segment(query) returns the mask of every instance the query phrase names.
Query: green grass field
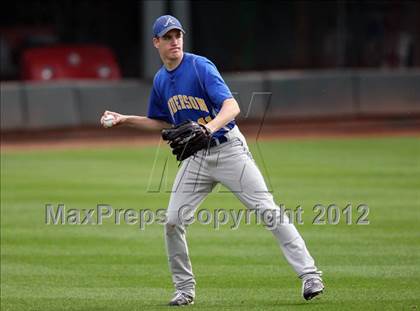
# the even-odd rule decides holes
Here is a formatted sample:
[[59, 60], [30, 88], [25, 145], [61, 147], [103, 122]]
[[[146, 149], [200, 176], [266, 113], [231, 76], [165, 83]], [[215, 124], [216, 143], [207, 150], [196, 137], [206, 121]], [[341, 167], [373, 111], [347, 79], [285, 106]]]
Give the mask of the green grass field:
[[[193, 224], [188, 231], [190, 253], [197, 282], [197, 304], [188, 308], [196, 310], [288, 310], [292, 309], [337, 310], [371, 309], [419, 310], [420, 303], [420, 140], [416, 138], [380, 138], [376, 139], [352, 139], [288, 140], [259, 143], [276, 201], [294, 209], [298, 204], [304, 208], [304, 225], [297, 225], [324, 276], [327, 288], [325, 294], [317, 300], [306, 302], [300, 296], [300, 282], [285, 261], [272, 235], [260, 225], [241, 225], [238, 230], [231, 230], [228, 224], [215, 231], [210, 225]], [[154, 224], [141, 231], [138, 225], [114, 224], [110, 218], [101, 225], [45, 225], [45, 204], [65, 204], [66, 209], [90, 209], [101, 203], [110, 205], [115, 209], [154, 209], [165, 208], [169, 197], [164, 182], [161, 191], [157, 191], [165, 152], [160, 155], [151, 178], [151, 191], [147, 191], [156, 152], [152, 147], [139, 149], [131, 148], [47, 151], [9, 152], [1, 155], [1, 310], [168, 310], [166, 304], [173, 292], [165, 251], [162, 225]], [[349, 203], [353, 205], [353, 225], [347, 225], [343, 216], [338, 224], [312, 225], [316, 213], [311, 209], [317, 203], [327, 205], [334, 203], [342, 209]], [[200, 208], [243, 208], [232, 194], [219, 189], [208, 198]], [[360, 214], [355, 209], [360, 204], [367, 204], [370, 209], [368, 226], [354, 224]], [[176, 162], [170, 160], [168, 181], [175, 175]], [[263, 168], [260, 156], [255, 152], [256, 161]]]

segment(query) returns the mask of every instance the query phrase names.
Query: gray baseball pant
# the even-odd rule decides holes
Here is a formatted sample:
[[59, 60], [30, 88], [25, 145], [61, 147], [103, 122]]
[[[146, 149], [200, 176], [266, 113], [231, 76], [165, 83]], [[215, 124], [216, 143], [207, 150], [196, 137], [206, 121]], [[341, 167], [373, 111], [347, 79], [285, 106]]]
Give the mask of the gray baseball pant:
[[[246, 141], [236, 125], [231, 131], [226, 134], [228, 141], [223, 144], [213, 147], [208, 150], [203, 150], [183, 161], [174, 182], [167, 212], [167, 222], [165, 226], [165, 233], [166, 245], [172, 277], [176, 290], [180, 291], [195, 297], [195, 281], [189, 256], [186, 235], [185, 221], [191, 218], [200, 204], [211, 191], [217, 183], [221, 183], [236, 195], [241, 202], [248, 208], [262, 214], [267, 210], [281, 210], [275, 203], [271, 194], [268, 190], [262, 175], [251, 156]], [[284, 213], [282, 220], [278, 222], [270, 229], [277, 240], [286, 259], [300, 277], [306, 274], [319, 273], [310, 254], [307, 249], [304, 241], [293, 224], [289, 224], [288, 217]], [[267, 225], [274, 225], [269, 223], [270, 217], [263, 217]], [[278, 220], [281, 213], [270, 213]]]

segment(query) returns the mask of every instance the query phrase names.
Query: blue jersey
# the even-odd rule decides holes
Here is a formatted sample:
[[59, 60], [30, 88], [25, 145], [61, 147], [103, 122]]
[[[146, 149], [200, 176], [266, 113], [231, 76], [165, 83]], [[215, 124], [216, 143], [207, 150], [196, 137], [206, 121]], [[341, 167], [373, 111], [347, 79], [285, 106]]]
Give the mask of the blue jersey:
[[[233, 98], [232, 94], [215, 66], [211, 61], [204, 57], [188, 53], [184, 53], [181, 63], [173, 71], [168, 71], [164, 66], [159, 70], [155, 76], [151, 93], [149, 100], [148, 112], [147, 117], [154, 119], [159, 119], [171, 124], [177, 125], [187, 120], [191, 120], [204, 124], [210, 122], [217, 114], [220, 110], [224, 101], [229, 98]], [[235, 126], [235, 121], [232, 121], [212, 135], [217, 139]]]

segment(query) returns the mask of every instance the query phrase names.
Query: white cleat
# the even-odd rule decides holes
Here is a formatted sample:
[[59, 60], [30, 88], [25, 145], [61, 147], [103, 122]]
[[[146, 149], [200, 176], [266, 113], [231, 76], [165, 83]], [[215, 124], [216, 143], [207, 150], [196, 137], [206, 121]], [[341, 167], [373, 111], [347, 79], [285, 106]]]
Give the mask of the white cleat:
[[310, 300], [315, 297], [323, 293], [324, 287], [324, 285], [321, 278], [319, 277], [311, 277], [304, 280], [302, 286], [302, 294], [304, 299], [306, 300]]
[[183, 306], [190, 305], [194, 304], [194, 297], [191, 296], [180, 291], [176, 291], [173, 298], [169, 303], [168, 305], [171, 306]]

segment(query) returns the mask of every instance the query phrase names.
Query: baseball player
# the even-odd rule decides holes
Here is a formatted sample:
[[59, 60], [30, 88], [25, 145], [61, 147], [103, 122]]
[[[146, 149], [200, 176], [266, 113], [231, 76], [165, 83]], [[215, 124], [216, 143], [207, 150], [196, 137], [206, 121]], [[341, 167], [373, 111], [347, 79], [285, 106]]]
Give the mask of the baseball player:
[[[190, 219], [200, 204], [217, 183], [221, 183], [234, 193], [245, 206], [261, 214], [269, 210], [280, 211], [272, 196], [268, 191], [266, 184], [248, 149], [246, 141], [237, 126], [234, 119], [240, 112], [239, 106], [213, 63], [205, 57], [183, 52], [183, 37], [185, 32], [179, 21], [174, 16], [164, 15], [156, 20], [153, 27], [153, 44], [161, 58], [163, 65], [155, 75], [151, 92], [147, 116], [134, 116], [105, 111], [100, 123], [105, 127], [105, 118], [113, 115], [112, 125], [127, 125], [142, 129], [151, 129], [162, 130], [163, 139], [168, 140], [178, 160], [182, 161], [174, 182], [167, 211], [167, 221], [165, 225], [165, 234], [167, 253], [173, 281], [176, 291], [169, 305], [176, 306], [193, 304], [195, 297], [195, 281], [187, 247], [185, 220]], [[282, 222], [274, 222], [275, 226], [270, 229], [277, 240], [285, 258], [302, 280], [302, 295], [307, 301], [323, 292], [324, 287], [321, 275], [307, 249], [304, 241], [293, 224], [289, 223], [286, 215], [282, 215]], [[267, 224], [279, 219], [279, 213], [273, 213], [271, 218], [263, 218]]]

